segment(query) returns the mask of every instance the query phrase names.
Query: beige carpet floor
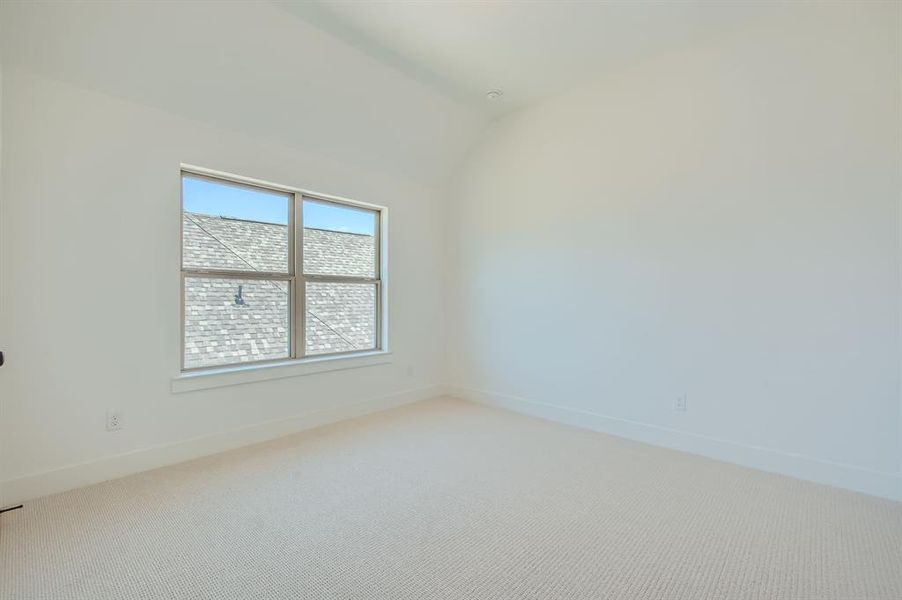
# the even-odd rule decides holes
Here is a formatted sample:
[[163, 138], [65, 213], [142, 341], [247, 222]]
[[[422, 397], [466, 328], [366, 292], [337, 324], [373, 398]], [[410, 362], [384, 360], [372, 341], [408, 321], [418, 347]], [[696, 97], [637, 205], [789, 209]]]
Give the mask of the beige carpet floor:
[[7, 599], [378, 599], [401, 600], [456, 599], [888, 599], [902, 599], [902, 505], [453, 400], [440, 400], [406, 407], [266, 443], [29, 502], [24, 509], [0, 516], [0, 597]]

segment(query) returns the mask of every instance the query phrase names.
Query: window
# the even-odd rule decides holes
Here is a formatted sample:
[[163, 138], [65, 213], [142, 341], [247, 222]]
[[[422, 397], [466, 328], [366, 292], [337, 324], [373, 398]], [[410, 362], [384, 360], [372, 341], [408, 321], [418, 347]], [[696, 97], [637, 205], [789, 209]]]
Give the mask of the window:
[[381, 259], [381, 228], [384, 209], [247, 180], [185, 170], [182, 175], [182, 371], [241, 364], [370, 351], [383, 348], [382, 313], [384, 288]]

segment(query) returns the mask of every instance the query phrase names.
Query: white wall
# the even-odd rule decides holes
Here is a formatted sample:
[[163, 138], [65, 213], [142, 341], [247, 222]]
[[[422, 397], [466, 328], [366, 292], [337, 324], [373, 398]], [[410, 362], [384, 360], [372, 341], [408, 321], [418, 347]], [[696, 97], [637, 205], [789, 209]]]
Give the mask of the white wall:
[[[443, 376], [443, 295], [442, 198], [438, 184], [477, 125], [473, 118], [438, 95], [312, 29], [273, 5], [252, 3], [217, 5], [194, 3], [131, 4], [132, 11], [104, 3], [4, 4], [2, 211], [0, 258], [3, 348], [9, 360], [0, 372], [0, 478], [6, 503], [265, 438], [351, 414], [432, 395]], [[178, 370], [179, 300], [179, 165], [183, 162], [386, 205], [390, 211], [390, 330], [393, 364], [173, 395], [169, 383]], [[185, 78], [178, 54], [192, 61], [191, 44], [210, 59], [211, 70], [198, 85], [172, 80], [172, 73]], [[104, 431], [107, 409], [123, 412], [125, 429], [112, 433]], [[256, 81], [261, 87], [245, 89], [228, 80], [229, 65], [246, 81]], [[169, 31], [168, 23], [193, 18], [194, 33], [186, 26]], [[250, 64], [270, 65], [265, 75], [242, 72]], [[197, 115], [197, 101], [210, 99], [210, 115]], [[288, 26], [300, 46], [281, 46]], [[433, 136], [447, 136], [447, 145], [433, 149]], [[364, 83], [369, 94], [347, 89]], [[269, 130], [280, 119], [283, 129]], [[123, 55], [109, 57], [111, 47]]]
[[[3, 301], [5, 296], [3, 292], [4, 283], [2, 253], [4, 233], [3, 223], [4, 219], [3, 187], [2, 182], [3, 178], [2, 167], [2, 135], [0, 135], [0, 351], [4, 350], [2, 346], [7, 338], [3, 329], [5, 322]], [[0, 508], [4, 508], [5, 494], [4, 489], [2, 463], [2, 458], [3, 454], [2, 449], [2, 424], [4, 421], [4, 406], [3, 397], [0, 395]], [[2, 120], [2, 83], [3, 79], [2, 74], [2, 45], [0, 45], [0, 132], [2, 132], [3, 121]], [[2, 11], [0, 11], [0, 33], [3, 29], [2, 22]]]
[[[449, 378], [460, 395], [653, 442], [900, 499], [900, 190], [902, 186], [899, 3], [825, 3], [784, 8], [780, 18], [660, 57], [497, 122], [461, 174], [453, 198], [450, 257], [454, 262]], [[688, 393], [688, 412], [674, 411], [675, 397]]]
[[[649, 62], [499, 122], [469, 160], [448, 203], [444, 181], [482, 125], [478, 117], [270, 3], [157, 2], [119, 3], [4, 2], [2, 6], [2, 164], [0, 178], [0, 345], [9, 355], [0, 379], [0, 504], [259, 439], [363, 410], [428, 396], [449, 379], [459, 394], [630, 436], [875, 493], [900, 496], [902, 405], [900, 401], [900, 149], [898, 8], [891, 4], [788, 9], [784, 20], [714, 40]], [[169, 386], [178, 364], [178, 166], [181, 161], [387, 205], [390, 211], [392, 365], [172, 395]], [[126, 428], [113, 434], [103, 430], [106, 409], [122, 410]], [[689, 393], [689, 412], [673, 412], [674, 396]], [[443, 256], [443, 234], [448, 233], [451, 253]], [[445, 320], [453, 333], [445, 349]]]
[[130, 0], [119, 2], [64, 2], [59, 1], [3, 2], [3, 61], [55, 79], [178, 114], [222, 128], [304, 150], [345, 163], [433, 185], [442, 183], [481, 127], [481, 121], [453, 101], [315, 27], [275, 3], [250, 1]]

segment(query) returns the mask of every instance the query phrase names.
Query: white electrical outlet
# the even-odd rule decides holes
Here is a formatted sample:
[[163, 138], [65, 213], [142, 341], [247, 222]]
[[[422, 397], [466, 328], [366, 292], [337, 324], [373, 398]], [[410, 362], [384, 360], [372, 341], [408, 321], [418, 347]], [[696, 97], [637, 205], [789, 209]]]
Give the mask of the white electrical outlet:
[[106, 416], [106, 431], [116, 431], [122, 429], [122, 414], [117, 411], [107, 411]]
[[687, 411], [688, 405], [688, 396], [684, 394], [677, 397], [675, 403], [675, 410], [683, 412]]

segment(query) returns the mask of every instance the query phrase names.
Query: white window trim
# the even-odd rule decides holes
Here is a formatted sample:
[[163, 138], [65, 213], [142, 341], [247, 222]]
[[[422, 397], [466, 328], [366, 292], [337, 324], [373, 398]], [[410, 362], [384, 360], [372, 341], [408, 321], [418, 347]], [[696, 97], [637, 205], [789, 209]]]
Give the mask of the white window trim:
[[377, 350], [299, 359], [288, 359], [284, 361], [235, 365], [183, 372], [171, 379], [171, 392], [181, 393], [213, 388], [314, 374], [332, 371], [352, 369], [393, 363], [392, 352], [385, 350]]
[[[176, 393], [250, 382], [313, 374], [321, 372], [391, 363], [391, 351], [389, 346], [388, 273], [388, 238], [389, 224], [387, 207], [338, 196], [182, 163], [179, 172], [179, 190], [182, 186], [182, 175], [188, 174], [234, 182], [295, 195], [294, 210], [303, 205], [303, 198], [307, 197], [376, 211], [378, 216], [378, 247], [377, 324], [376, 349], [273, 360], [268, 360], [192, 369], [184, 369], [184, 317], [183, 264], [182, 201], [179, 202], [179, 261], [178, 270], [180, 294], [178, 320], [179, 330], [176, 374], [172, 379], [172, 391]], [[294, 346], [305, 343], [303, 326], [294, 326], [300, 316], [294, 315], [291, 334]], [[295, 264], [295, 277], [303, 281], [303, 264]], [[303, 303], [297, 302], [291, 313], [299, 312]], [[295, 247], [302, 242], [295, 235]], [[296, 263], [302, 261], [295, 256]], [[292, 227], [298, 221], [292, 220]]]

